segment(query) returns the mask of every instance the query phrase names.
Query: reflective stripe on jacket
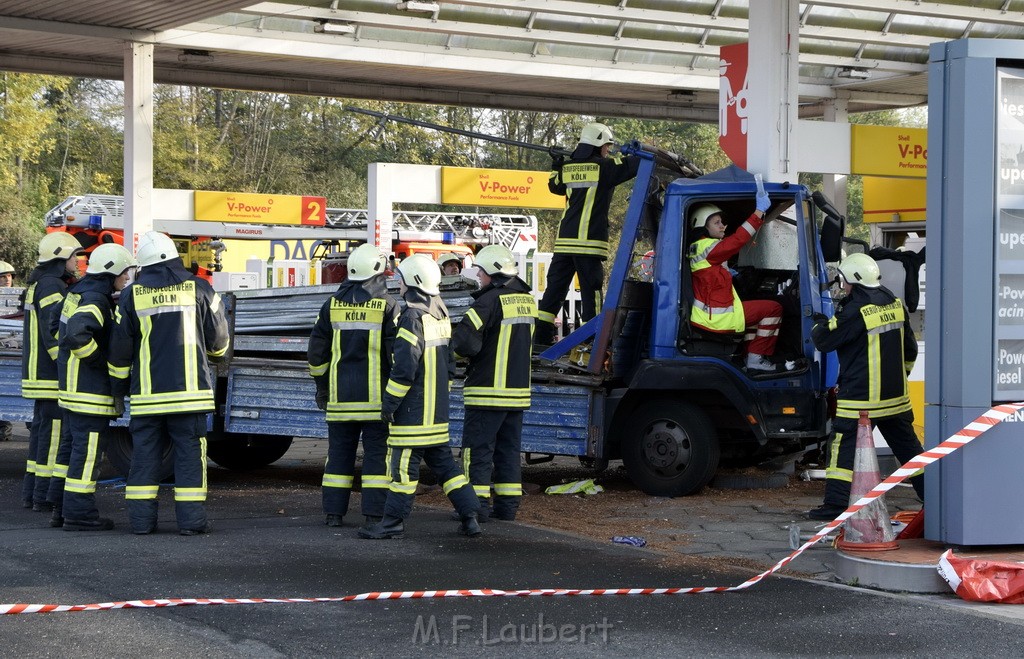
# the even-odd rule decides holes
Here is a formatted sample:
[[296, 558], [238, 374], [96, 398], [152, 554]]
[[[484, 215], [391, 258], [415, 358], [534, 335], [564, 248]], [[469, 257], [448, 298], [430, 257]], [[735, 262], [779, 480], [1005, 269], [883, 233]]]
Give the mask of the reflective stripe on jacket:
[[37, 266], [31, 274], [25, 293], [23, 331], [22, 396], [29, 399], [58, 400], [58, 376], [56, 362], [58, 352], [56, 323], [67, 290], [66, 260], [58, 259]]
[[816, 323], [812, 329], [812, 339], [816, 348], [823, 352], [836, 351], [840, 363], [837, 409], [837, 417], [858, 418], [860, 410], [867, 410], [872, 418], [884, 418], [911, 410], [907, 376], [917, 356], [917, 343], [903, 303], [884, 287], [872, 290], [855, 284], [850, 295], [841, 303], [834, 318], [827, 323]]
[[176, 260], [143, 268], [138, 281], [124, 290], [119, 301], [117, 330], [110, 348], [110, 374], [123, 382], [131, 375], [131, 412], [133, 416], [208, 412], [214, 409], [214, 376], [210, 371], [209, 358], [218, 359], [225, 355], [230, 340], [221, 297], [204, 281], [193, 276]]
[[530, 405], [531, 355], [534, 325], [537, 314], [536, 302], [527, 284], [515, 276], [502, 285], [492, 285], [473, 294], [475, 301], [453, 333], [452, 348], [457, 355], [470, 358], [464, 389], [465, 407], [503, 409], [527, 409]]
[[728, 260], [737, 254], [762, 224], [762, 218], [753, 213], [736, 231], [722, 239], [702, 238], [691, 244], [688, 253], [694, 299], [690, 319], [693, 324], [713, 332], [742, 332], [745, 328], [745, 318], [742, 303], [732, 283], [732, 276], [728, 268]]
[[397, 329], [399, 310], [397, 301], [387, 294], [383, 281], [372, 294], [364, 288], [363, 282], [346, 281], [322, 307], [310, 337], [308, 351], [309, 370], [320, 388], [329, 390], [326, 421], [380, 421], [382, 396], [391, 368], [391, 354]]
[[85, 279], [73, 286], [64, 301], [59, 320], [58, 345], [59, 401], [61, 407], [80, 414], [116, 417], [107, 362], [107, 357], [113, 317], [112, 277], [87, 275]]
[[445, 444], [449, 441], [449, 380], [454, 368], [448, 348], [452, 330], [446, 307], [439, 297], [423, 295], [413, 289], [406, 293], [407, 307], [399, 319], [392, 369], [385, 390], [382, 410], [394, 415], [394, 422], [390, 425], [388, 445], [394, 447], [427, 446]]

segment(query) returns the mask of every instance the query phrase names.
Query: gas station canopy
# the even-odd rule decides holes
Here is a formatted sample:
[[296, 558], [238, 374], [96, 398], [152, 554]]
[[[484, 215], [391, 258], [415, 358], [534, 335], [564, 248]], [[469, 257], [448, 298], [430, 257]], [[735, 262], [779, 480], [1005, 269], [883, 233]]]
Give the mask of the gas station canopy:
[[[153, 77], [156, 82], [353, 98], [687, 121], [718, 122], [720, 46], [746, 41], [751, 30], [747, 0], [325, 0], [318, 2], [253, 2], [245, 0], [61, 0], [0, 0], [0, 69], [123, 80], [125, 43], [153, 44]], [[829, 103], [842, 100], [849, 112], [924, 105], [927, 100], [928, 47], [931, 43], [965, 38], [1024, 39], [1024, 0], [824, 0], [799, 3], [799, 117], [820, 117]]]

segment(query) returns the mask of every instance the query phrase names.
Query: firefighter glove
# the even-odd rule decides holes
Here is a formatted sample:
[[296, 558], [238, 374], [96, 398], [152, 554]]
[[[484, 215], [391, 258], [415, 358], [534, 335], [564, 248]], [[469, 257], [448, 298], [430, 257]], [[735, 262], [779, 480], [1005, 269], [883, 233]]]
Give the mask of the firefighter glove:
[[394, 423], [394, 412], [390, 411], [382, 410], [381, 415], [381, 420], [385, 423], [391, 424]]
[[549, 150], [549, 154], [552, 160], [552, 169], [557, 170], [561, 169], [565, 161], [565, 156], [557, 150], [557, 147], [551, 147]]
[[763, 212], [766, 212], [770, 207], [771, 203], [769, 198], [766, 193], [764, 194], [758, 194], [755, 199], [756, 206], [756, 210]]
[[115, 413], [118, 418], [124, 414], [125, 408], [124, 397], [115, 395], [113, 398], [113, 406]]
[[315, 400], [317, 408], [321, 410], [326, 410], [328, 402], [329, 394], [328, 390], [324, 389], [318, 389], [316, 393]]
[[829, 318], [825, 315], [819, 312], [812, 315], [812, 319], [815, 324], [826, 324], [829, 322]]

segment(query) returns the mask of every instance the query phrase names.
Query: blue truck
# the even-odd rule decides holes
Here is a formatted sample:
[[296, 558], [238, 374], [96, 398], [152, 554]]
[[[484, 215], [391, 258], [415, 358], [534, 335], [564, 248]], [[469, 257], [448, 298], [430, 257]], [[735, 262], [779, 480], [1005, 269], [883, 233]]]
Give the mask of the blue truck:
[[[845, 221], [821, 195], [792, 183], [763, 183], [772, 203], [761, 229], [735, 259], [736, 287], [743, 299], [773, 299], [782, 303], [784, 316], [776, 356], [797, 366], [776, 372], [746, 372], [739, 335], [708, 335], [689, 324], [692, 295], [687, 257], [689, 211], [695, 204], [713, 203], [723, 210], [732, 231], [752, 213], [758, 180], [737, 167], [690, 179], [672, 154], [633, 141], [621, 150], [640, 158], [602, 312], [535, 358], [533, 404], [524, 417], [523, 451], [528, 462], [572, 455], [599, 470], [621, 459], [632, 482], [647, 494], [675, 497], [695, 493], [709, 482], [721, 464], [748, 465], [795, 455], [828, 438], [837, 367], [834, 355], [816, 353], [809, 337], [813, 313], [832, 314], [827, 263], [839, 260]], [[209, 457], [227, 468], [246, 469], [267, 465], [283, 456], [295, 437], [327, 437], [324, 415], [314, 405], [314, 385], [306, 370], [305, 347], [312, 320], [333, 286], [281, 291], [241, 291], [233, 302], [234, 352], [218, 369], [217, 411], [210, 418]], [[117, 469], [127, 469], [131, 437], [123, 427], [113, 430], [107, 453]], [[463, 415], [461, 380], [455, 379], [450, 393], [452, 446], [460, 445]], [[246, 318], [260, 314], [295, 320], [293, 331], [263, 330]], [[26, 406], [13, 404], [8, 388], [4, 389], [0, 418], [24, 419]], [[445, 293], [455, 321], [471, 302], [467, 293]], [[10, 386], [11, 359], [0, 354], [0, 373]]]

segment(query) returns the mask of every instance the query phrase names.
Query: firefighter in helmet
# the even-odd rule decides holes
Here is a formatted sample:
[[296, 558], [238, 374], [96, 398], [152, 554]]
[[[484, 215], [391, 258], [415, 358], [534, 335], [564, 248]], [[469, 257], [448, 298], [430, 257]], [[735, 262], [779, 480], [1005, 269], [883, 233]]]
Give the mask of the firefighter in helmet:
[[391, 369], [391, 354], [397, 330], [398, 303], [387, 291], [386, 283], [388, 259], [378, 247], [364, 243], [353, 250], [347, 260], [347, 278], [332, 297], [323, 304], [310, 337], [308, 349], [309, 370], [317, 385], [316, 401], [319, 408], [326, 411], [329, 436], [328, 456], [322, 483], [323, 509], [327, 526], [338, 527], [347, 511], [354, 482], [355, 459], [360, 437], [363, 444], [361, 484], [361, 507], [367, 526], [381, 521], [390, 480], [387, 471], [387, 425], [381, 420], [381, 400]]
[[402, 293], [407, 305], [399, 320], [393, 362], [382, 405], [381, 418], [390, 425], [388, 443], [391, 454], [391, 480], [382, 521], [358, 531], [360, 537], [368, 539], [401, 538], [404, 532], [404, 521], [410, 513], [418, 483], [420, 464], [425, 461], [452, 502], [460, 518], [460, 533], [472, 537], [481, 533], [477, 517], [479, 503], [468, 480], [455, 461], [449, 446], [449, 381], [454, 369], [448, 346], [452, 331], [447, 309], [439, 295], [441, 272], [434, 260], [424, 254], [415, 254], [402, 261], [398, 268], [402, 281]]
[[29, 276], [24, 301], [24, 333], [22, 369], [22, 396], [35, 401], [30, 433], [29, 454], [22, 492], [23, 505], [39, 512], [53, 512], [55, 502], [48, 499], [50, 480], [57, 465], [56, 456], [64, 417], [58, 403], [58, 383], [56, 359], [58, 351], [56, 329], [60, 312], [69, 283], [73, 281], [78, 273], [78, 256], [84, 249], [75, 237], [65, 232], [59, 231], [46, 234], [39, 243], [38, 264]]
[[133, 453], [126, 491], [131, 532], [142, 535], [156, 531], [161, 457], [169, 445], [174, 453], [174, 501], [179, 534], [196, 535], [210, 531], [205, 508], [207, 492], [206, 467], [207, 415], [214, 411], [214, 382], [209, 363], [225, 356], [229, 343], [228, 327], [221, 298], [208, 283], [186, 270], [170, 237], [152, 230], [141, 237], [137, 254], [141, 270], [136, 281], [123, 291], [119, 302], [117, 332], [110, 349], [110, 371], [115, 380], [115, 396], [130, 388]]
[[[463, 467], [481, 504], [479, 519], [484, 522], [490, 517], [502, 520], [514, 521], [521, 498], [521, 441], [523, 412], [530, 407], [531, 349], [537, 307], [530, 287], [518, 277], [518, 268], [513, 254], [503, 245], [490, 245], [482, 249], [475, 258], [481, 289], [473, 294], [474, 302], [453, 333], [452, 348], [456, 355], [468, 358], [464, 396], [466, 410], [462, 446]], [[492, 486], [495, 494], [493, 511], [490, 504]]]
[[[836, 417], [833, 424], [834, 436], [829, 445], [824, 503], [806, 514], [813, 520], [832, 520], [848, 508], [855, 455], [856, 434], [860, 411], [868, 410], [873, 425], [877, 427], [901, 464], [916, 456], [922, 448], [915, 432], [907, 377], [917, 356], [917, 343], [904, 303], [882, 285], [877, 263], [866, 254], [854, 253], [840, 261], [839, 270], [843, 289], [846, 294], [832, 319], [816, 313], [811, 335], [815, 347], [822, 352], [836, 351], [839, 362], [838, 395]], [[923, 475], [910, 478], [917, 495], [923, 499]]]
[[111, 419], [120, 416], [124, 410], [124, 397], [114, 398], [108, 368], [108, 354], [114, 318], [113, 294], [127, 287], [137, 262], [131, 253], [121, 245], [110, 243], [98, 246], [90, 255], [85, 277], [71, 287], [62, 307], [58, 337], [59, 402], [65, 413], [67, 447], [63, 441], [57, 459], [65, 464], [66, 476], [61, 497], [62, 504], [54, 510], [54, 519], [61, 523], [65, 531], [104, 531], [114, 528], [113, 520], [99, 516], [94, 496], [103, 448], [101, 441]]

